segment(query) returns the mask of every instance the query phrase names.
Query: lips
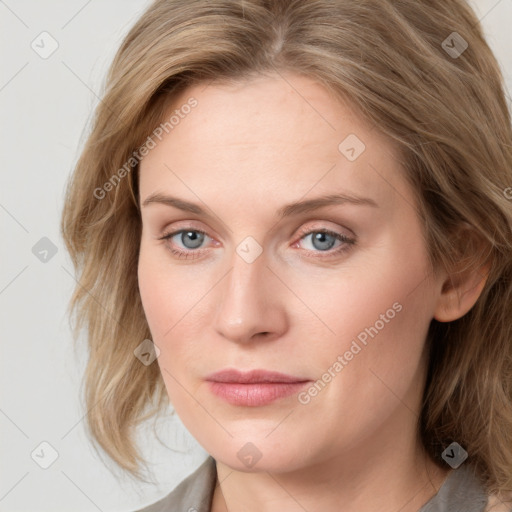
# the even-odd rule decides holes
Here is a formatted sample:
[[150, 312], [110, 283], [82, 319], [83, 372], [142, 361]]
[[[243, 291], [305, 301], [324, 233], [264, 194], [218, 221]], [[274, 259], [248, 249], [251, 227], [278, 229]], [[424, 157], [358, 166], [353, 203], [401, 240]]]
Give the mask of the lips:
[[254, 370], [246, 372], [230, 369], [226, 369], [211, 375], [206, 378], [211, 392], [232, 405], [252, 407], [267, 405], [277, 400], [282, 399], [298, 392], [306, 386], [311, 381], [303, 378], [265, 370]]
[[248, 384], [261, 383], [294, 383], [305, 382], [309, 380], [304, 378], [287, 375], [282, 373], [264, 370], [254, 370], [243, 372], [233, 369], [225, 369], [210, 375], [205, 379], [208, 381], [215, 382]]

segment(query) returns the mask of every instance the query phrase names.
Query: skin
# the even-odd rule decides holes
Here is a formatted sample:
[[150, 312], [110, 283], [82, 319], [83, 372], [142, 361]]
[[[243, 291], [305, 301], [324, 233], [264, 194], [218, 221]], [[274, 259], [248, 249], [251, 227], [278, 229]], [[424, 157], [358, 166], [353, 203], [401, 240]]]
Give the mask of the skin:
[[[152, 201], [141, 208], [143, 224], [138, 273], [141, 298], [153, 339], [161, 352], [157, 358], [170, 400], [187, 429], [216, 460], [218, 479], [212, 511], [293, 511], [338, 510], [342, 502], [344, 512], [385, 511], [416, 511], [436, 493], [449, 472], [436, 466], [423, 452], [416, 429], [425, 376], [425, 338], [432, 318], [448, 322], [465, 314], [474, 304], [484, 284], [480, 274], [460, 274], [456, 286], [450, 286], [447, 272], [431, 273], [413, 192], [406, 183], [396, 147], [345, 103], [341, 103], [311, 78], [289, 73], [263, 76], [231, 85], [217, 83], [197, 85], [183, 92], [172, 105], [177, 109], [193, 95], [199, 105], [157, 144], [141, 162], [140, 203], [155, 193], [172, 195], [205, 208], [210, 217]], [[352, 341], [398, 302], [402, 307], [308, 404], [300, 403], [296, 394], [261, 407], [233, 406], [210, 392], [204, 377], [223, 368], [272, 370], [317, 381], [350, 348]], [[378, 206], [347, 204], [332, 205], [280, 219], [276, 212], [285, 204], [335, 193], [347, 193], [372, 199]], [[353, 133], [367, 146], [353, 162], [340, 152], [337, 145]], [[264, 251], [250, 264], [235, 249], [250, 235]], [[356, 241], [353, 245], [328, 236], [332, 249], [314, 243], [314, 234], [321, 229], [333, 230]], [[249, 441], [258, 448], [262, 458], [250, 469], [236, 454]], [[190, 238], [179, 235], [161, 241], [163, 234], [196, 228], [208, 233], [198, 250]], [[171, 247], [190, 253], [181, 259], [170, 252]]]

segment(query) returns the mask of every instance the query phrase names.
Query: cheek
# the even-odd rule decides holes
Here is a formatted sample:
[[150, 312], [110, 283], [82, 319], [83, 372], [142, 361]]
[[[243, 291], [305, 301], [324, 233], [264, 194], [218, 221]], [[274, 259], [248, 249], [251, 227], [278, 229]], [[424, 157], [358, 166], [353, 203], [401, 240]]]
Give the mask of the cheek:
[[[416, 399], [421, 394], [422, 376], [422, 349], [430, 320], [428, 290], [422, 258], [399, 261], [391, 253], [389, 259], [381, 258], [379, 266], [367, 266], [365, 272], [352, 270], [353, 279], [341, 279], [330, 284], [322, 301], [316, 296], [316, 307], [323, 308], [323, 319], [336, 334], [323, 335], [323, 341], [301, 355], [318, 380], [300, 399], [304, 407], [298, 410], [310, 417], [321, 418], [324, 430], [337, 433], [331, 441], [331, 447], [373, 435], [394, 414], [408, 414], [417, 409]], [[316, 435], [317, 422], [310, 426], [312, 436]]]
[[184, 398], [175, 382], [181, 382], [181, 375], [177, 374], [177, 368], [188, 366], [183, 362], [184, 357], [182, 353], [183, 345], [179, 343], [173, 343], [179, 331], [183, 326], [184, 320], [178, 323], [179, 318], [183, 317], [185, 310], [182, 314], [184, 295], [175, 291], [183, 289], [180, 281], [172, 278], [155, 255], [156, 250], [145, 250], [141, 245], [141, 252], [139, 256], [138, 277], [141, 300], [151, 335], [152, 340], [160, 351], [157, 361], [166, 387], [169, 398], [174, 407], [182, 408]]
[[[159, 363], [167, 358], [171, 348], [172, 340], [176, 338], [176, 333], [186, 324], [187, 318], [186, 313], [193, 305], [186, 304], [196, 295], [193, 290], [194, 280], [187, 282], [179, 268], [172, 272], [168, 261], [162, 256], [163, 248], [146, 247], [142, 244], [139, 257], [138, 274], [139, 289], [142, 303], [146, 318], [152, 337], [152, 341], [158, 346], [161, 354], [158, 359]], [[173, 353], [177, 355], [176, 351], [179, 350], [179, 346], [172, 347]]]
[[[320, 348], [331, 357], [333, 352], [339, 353], [349, 349], [352, 340], [358, 337], [362, 344], [387, 337], [386, 349], [390, 351], [401, 349], [417, 350], [422, 343], [425, 328], [430, 322], [433, 306], [433, 298], [428, 279], [428, 261], [420, 237], [409, 237], [415, 242], [405, 242], [399, 238], [409, 231], [396, 229], [396, 233], [386, 233], [371, 251], [359, 250], [335, 271], [298, 269], [287, 277], [310, 310], [305, 316], [301, 304], [301, 317], [290, 307], [288, 311], [296, 324], [305, 324], [305, 317], [312, 319], [310, 336], [322, 337], [326, 343], [316, 344], [316, 349]], [[315, 313], [316, 319], [310, 313]]]
[[407, 402], [409, 393], [421, 380], [421, 355], [432, 314], [433, 296], [427, 275], [428, 267], [426, 258], [421, 244], [404, 251], [400, 244], [390, 245], [376, 257], [359, 264], [354, 263], [349, 272], [330, 282], [321, 300], [316, 295], [316, 307], [323, 309], [323, 318], [335, 334], [329, 335], [330, 342], [319, 346], [320, 350], [311, 355], [311, 361], [317, 360], [316, 369], [319, 378], [330, 369], [336, 376], [322, 393], [328, 402], [342, 404], [349, 407], [358, 420], [359, 425], [370, 424], [364, 420], [371, 416], [385, 417], [396, 404], [398, 398]]
[[205, 335], [201, 320], [207, 314], [205, 309], [207, 303], [204, 296], [208, 290], [207, 273], [199, 271], [194, 265], [172, 266], [165, 254], [165, 249], [148, 247], [142, 242], [139, 256], [138, 277], [141, 300], [153, 341], [161, 351], [158, 361], [162, 369], [165, 368], [173, 373], [181, 371], [185, 367], [189, 367], [203, 350], [201, 342]]
[[159, 268], [152, 260], [150, 251], [146, 251], [141, 245], [138, 268], [138, 280], [141, 299], [147, 322], [153, 337], [153, 341], [157, 342], [156, 338], [160, 338], [159, 332], [165, 332], [165, 313], [171, 305], [168, 301], [172, 299], [172, 295], [167, 291], [168, 287], [165, 279], [163, 279]]
[[197, 276], [190, 276], [190, 266], [174, 267], [166, 256], [164, 247], [152, 247], [143, 239], [139, 256], [138, 273], [138, 280], [141, 299], [148, 323], [155, 342], [162, 341], [170, 331], [179, 318], [184, 316], [186, 311], [191, 308], [193, 299], [200, 291], [194, 289], [199, 287]]

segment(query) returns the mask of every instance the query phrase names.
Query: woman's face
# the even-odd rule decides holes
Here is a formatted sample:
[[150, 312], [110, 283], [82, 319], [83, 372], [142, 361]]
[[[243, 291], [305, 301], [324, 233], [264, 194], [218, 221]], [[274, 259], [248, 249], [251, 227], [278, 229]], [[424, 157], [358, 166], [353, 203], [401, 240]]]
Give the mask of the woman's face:
[[[213, 457], [234, 468], [249, 470], [256, 461], [258, 469], [301, 468], [337, 456], [356, 458], [374, 454], [393, 438], [415, 432], [424, 379], [424, 343], [439, 292], [437, 282], [430, 276], [425, 244], [413, 197], [391, 142], [317, 83], [296, 74], [259, 78], [236, 85], [197, 85], [183, 92], [172, 107], [179, 110], [179, 118], [141, 162], [140, 197], [143, 225], [138, 273], [141, 297], [153, 340], [161, 352], [157, 360], [172, 404], [188, 430]], [[224, 369], [272, 371], [292, 376], [294, 384], [268, 383], [268, 376], [252, 384], [210, 383], [209, 376]], [[180, 108], [193, 98], [198, 102], [193, 108]]]

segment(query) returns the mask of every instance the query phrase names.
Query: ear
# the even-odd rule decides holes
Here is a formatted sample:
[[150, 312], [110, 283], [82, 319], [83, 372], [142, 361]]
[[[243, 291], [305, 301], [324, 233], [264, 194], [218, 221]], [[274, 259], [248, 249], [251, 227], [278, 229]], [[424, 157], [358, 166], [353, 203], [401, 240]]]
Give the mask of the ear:
[[487, 281], [490, 269], [489, 252], [489, 245], [476, 241], [476, 234], [472, 227], [463, 229], [458, 238], [458, 243], [464, 246], [456, 261], [449, 272], [445, 271], [441, 284], [441, 289], [434, 315], [435, 319], [440, 322], [450, 322], [460, 318], [470, 311], [478, 299]]

